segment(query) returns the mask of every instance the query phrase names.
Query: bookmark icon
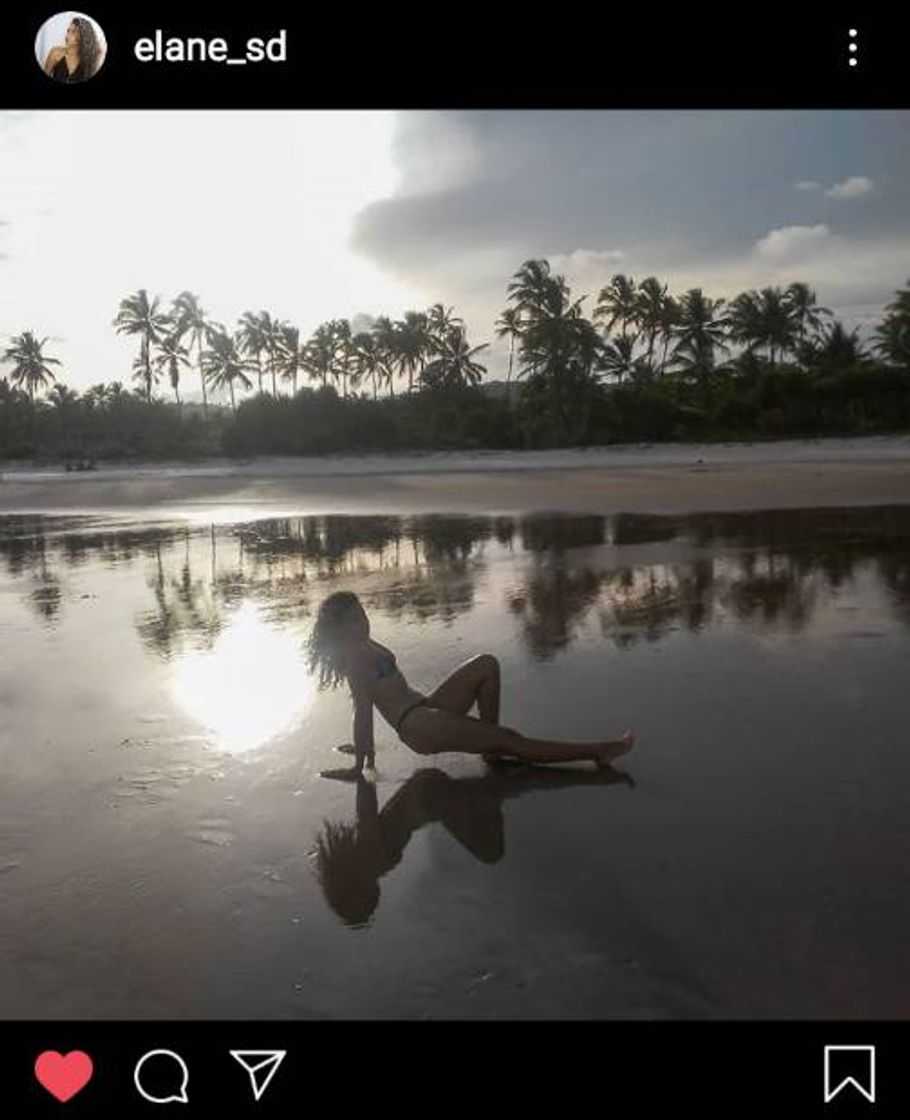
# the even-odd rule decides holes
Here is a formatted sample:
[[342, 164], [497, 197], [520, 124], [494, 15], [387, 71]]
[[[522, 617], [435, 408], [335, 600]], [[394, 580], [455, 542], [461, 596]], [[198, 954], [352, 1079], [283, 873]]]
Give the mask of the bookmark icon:
[[876, 1085], [875, 1046], [824, 1046], [824, 1058], [825, 1104], [829, 1103], [841, 1090], [851, 1086], [871, 1103], [875, 1103]]
[[254, 1098], [258, 1103], [270, 1083], [286, 1054], [287, 1050], [231, 1050], [230, 1054], [246, 1071], [250, 1078]]

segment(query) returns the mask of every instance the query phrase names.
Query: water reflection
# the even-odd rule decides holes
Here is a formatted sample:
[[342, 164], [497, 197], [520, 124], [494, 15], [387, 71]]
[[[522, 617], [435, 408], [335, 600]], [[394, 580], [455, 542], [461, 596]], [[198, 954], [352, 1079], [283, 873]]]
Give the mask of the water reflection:
[[[726, 617], [759, 629], [805, 630], [820, 606], [866, 571], [883, 587], [899, 621], [910, 625], [910, 507], [886, 506], [673, 516], [620, 514], [613, 517], [536, 514], [520, 517], [391, 516], [379, 517], [319, 516], [275, 519], [222, 528], [107, 526], [95, 519], [12, 517], [0, 519], [0, 560], [42, 622], [52, 626], [75, 593], [66, 575], [96, 559], [113, 570], [144, 561], [151, 602], [135, 619], [136, 628], [147, 648], [166, 661], [189, 648], [212, 650], [225, 626], [225, 614], [247, 601], [259, 604], [268, 620], [277, 624], [309, 618], [330, 584], [356, 585], [364, 601], [392, 621], [452, 623], [475, 609], [480, 589], [510, 612], [529, 656], [544, 661], [569, 648], [580, 634], [590, 628], [620, 648], [659, 640], [679, 627], [696, 633]], [[508, 585], [493, 578], [496, 563], [510, 561]]]
[[634, 785], [630, 776], [615, 768], [591, 771], [550, 769], [503, 762], [491, 766], [487, 774], [453, 779], [437, 768], [424, 768], [415, 772], [379, 811], [376, 786], [361, 777], [356, 784], [356, 819], [351, 822], [324, 822], [314, 849], [315, 871], [328, 904], [345, 924], [359, 927], [369, 922], [381, 901], [379, 880], [399, 864], [412, 837], [426, 825], [439, 822], [462, 847], [482, 863], [495, 864], [505, 856], [506, 844], [503, 805], [506, 800], [535, 790], [560, 789], [619, 784]]
[[210, 649], [192, 651], [174, 660], [170, 691], [180, 707], [216, 736], [219, 747], [232, 753], [252, 750], [293, 725], [308, 709], [314, 694], [313, 684], [307, 673], [299, 642], [290, 635], [264, 622], [258, 609], [252, 602], [246, 602], [236, 612]]

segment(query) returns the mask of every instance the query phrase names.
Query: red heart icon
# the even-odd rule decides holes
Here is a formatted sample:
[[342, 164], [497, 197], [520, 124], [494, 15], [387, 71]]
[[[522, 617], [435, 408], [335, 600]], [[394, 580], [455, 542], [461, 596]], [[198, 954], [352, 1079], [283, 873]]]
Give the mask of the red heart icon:
[[35, 1061], [35, 1074], [40, 1084], [52, 1095], [61, 1102], [66, 1102], [78, 1093], [90, 1080], [93, 1074], [93, 1064], [91, 1058], [83, 1051], [72, 1051], [65, 1055], [52, 1051], [44, 1051]]

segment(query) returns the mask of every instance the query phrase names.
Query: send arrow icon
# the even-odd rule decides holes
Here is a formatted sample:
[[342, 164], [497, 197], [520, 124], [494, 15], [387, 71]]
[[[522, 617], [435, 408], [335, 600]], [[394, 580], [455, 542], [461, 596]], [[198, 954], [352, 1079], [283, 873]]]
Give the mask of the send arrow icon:
[[287, 1053], [285, 1050], [231, 1050], [230, 1054], [240, 1063], [249, 1075], [255, 1100], [259, 1101]]

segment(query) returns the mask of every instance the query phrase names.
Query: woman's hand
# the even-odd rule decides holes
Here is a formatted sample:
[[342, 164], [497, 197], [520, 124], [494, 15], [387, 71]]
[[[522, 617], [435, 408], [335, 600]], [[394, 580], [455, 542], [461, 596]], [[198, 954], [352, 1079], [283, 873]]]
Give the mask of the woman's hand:
[[344, 768], [321, 771], [320, 776], [326, 778], [343, 781], [354, 782], [365, 781], [362, 769], [356, 767]]

